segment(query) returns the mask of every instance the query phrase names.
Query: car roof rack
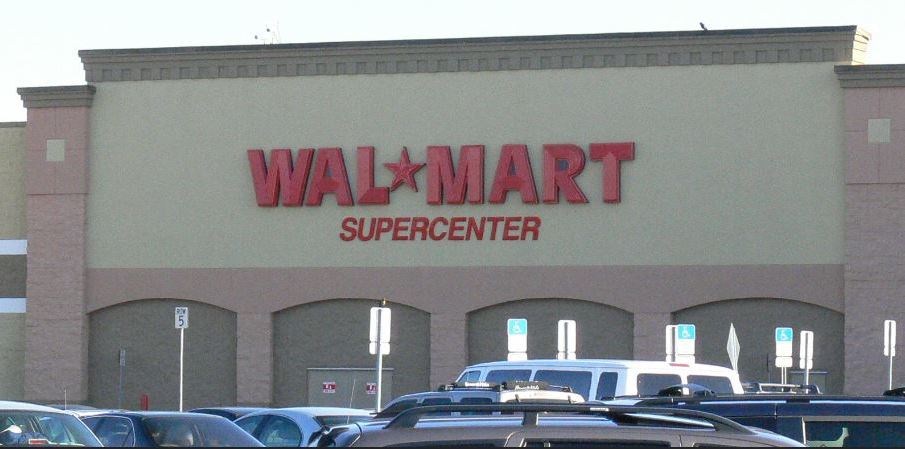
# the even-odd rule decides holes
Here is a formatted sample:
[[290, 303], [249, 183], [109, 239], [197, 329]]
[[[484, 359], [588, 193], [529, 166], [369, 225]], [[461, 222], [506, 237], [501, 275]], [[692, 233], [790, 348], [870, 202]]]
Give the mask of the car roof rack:
[[440, 385], [436, 391], [442, 392], [466, 390], [485, 390], [501, 392], [502, 391], [555, 391], [573, 393], [572, 387], [549, 385], [548, 383], [540, 381], [508, 381], [503, 383], [483, 382], [458, 382]]
[[[703, 425], [716, 431], [730, 433], [753, 434], [753, 431], [733, 421], [710, 413], [695, 410], [630, 406], [607, 406], [580, 404], [573, 405], [553, 404], [507, 404], [471, 405], [445, 405], [416, 407], [402, 412], [383, 428], [387, 429], [414, 428], [422, 418], [431, 418], [431, 414], [458, 412], [490, 412], [523, 413], [521, 426], [526, 427], [537, 427], [539, 415], [547, 413], [586, 415], [604, 417], [617, 424], [658, 423], [665, 425], [680, 423], [686, 425]], [[669, 418], [675, 419], [669, 422]]]
[[747, 394], [822, 394], [818, 385], [811, 384], [786, 384], [778, 383], [756, 382], [743, 383], [743, 388]]
[[652, 397], [642, 398], [634, 405], [650, 407], [679, 404], [688, 404], [718, 402], [774, 402], [797, 403], [809, 403], [813, 401], [827, 402], [838, 401], [879, 402], [905, 402], [905, 398], [892, 396], [855, 396], [833, 395], [795, 394], [783, 393], [785, 394], [756, 394], [722, 395], [702, 397]]

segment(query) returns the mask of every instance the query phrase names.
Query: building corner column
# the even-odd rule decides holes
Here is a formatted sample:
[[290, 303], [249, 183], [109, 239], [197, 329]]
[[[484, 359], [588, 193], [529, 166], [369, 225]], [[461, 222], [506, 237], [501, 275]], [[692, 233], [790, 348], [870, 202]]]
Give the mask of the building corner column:
[[88, 167], [90, 110], [95, 90], [93, 86], [23, 88], [18, 91], [27, 109], [26, 141], [26, 217], [28, 246], [26, 293], [28, 298], [26, 320], [25, 400], [35, 402], [85, 402], [88, 398], [87, 380], [88, 320], [86, 312], [86, 211], [88, 188]]
[[665, 326], [672, 324], [672, 313], [640, 313], [634, 313], [634, 356], [635, 360], [665, 360]]
[[259, 313], [239, 312], [237, 316], [237, 365], [236, 369], [237, 405], [242, 406], [260, 406], [269, 407], [273, 402], [273, 326], [272, 313]]
[[431, 359], [430, 364], [430, 383], [432, 388], [442, 384], [453, 382], [467, 364], [467, 314], [447, 312], [445, 313], [431, 313], [430, 348]]
[[[846, 147], [845, 188], [844, 305], [845, 320], [844, 351], [845, 394], [876, 395], [888, 388], [888, 358], [883, 356], [884, 321], [888, 319], [905, 322], [902, 300], [905, 295], [905, 242], [902, 237], [905, 225], [905, 151], [905, 66], [898, 65], [868, 66], [837, 66], [835, 71], [843, 89]], [[899, 365], [892, 382], [894, 387], [901, 386], [905, 379], [905, 374]]]

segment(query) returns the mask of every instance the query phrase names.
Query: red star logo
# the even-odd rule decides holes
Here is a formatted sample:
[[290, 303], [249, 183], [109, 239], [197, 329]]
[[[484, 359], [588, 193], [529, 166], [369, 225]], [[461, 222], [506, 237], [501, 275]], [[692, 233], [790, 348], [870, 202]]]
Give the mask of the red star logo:
[[390, 188], [391, 191], [395, 191], [402, 183], [408, 184], [416, 193], [418, 190], [417, 185], [413, 175], [424, 166], [424, 163], [411, 163], [408, 153], [407, 148], [404, 146], [398, 163], [383, 163], [386, 168], [394, 173], [394, 179]]

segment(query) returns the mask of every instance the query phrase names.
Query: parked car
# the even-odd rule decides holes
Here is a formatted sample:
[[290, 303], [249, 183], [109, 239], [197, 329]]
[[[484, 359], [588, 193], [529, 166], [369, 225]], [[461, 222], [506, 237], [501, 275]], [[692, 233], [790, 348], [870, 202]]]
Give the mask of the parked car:
[[252, 413], [264, 410], [267, 408], [257, 407], [207, 407], [205, 408], [199, 408], [188, 411], [190, 413], [199, 413], [220, 416], [233, 421], [246, 415]]
[[552, 385], [567, 386], [590, 401], [625, 396], [650, 396], [667, 387], [680, 384], [695, 384], [704, 386], [718, 393], [729, 394], [743, 394], [744, 390], [736, 372], [730, 369], [713, 365], [652, 361], [608, 360], [585, 359], [581, 360], [549, 360], [503, 361], [478, 364], [465, 368], [456, 382], [474, 382], [479, 381], [497, 383], [508, 381], [542, 381]]
[[367, 410], [344, 408], [316, 407], [300, 407], [264, 410], [249, 414], [237, 420], [236, 424], [266, 446], [272, 447], [307, 446], [327, 428], [364, 421], [371, 419], [371, 412]]
[[551, 386], [544, 382], [505, 382], [500, 384], [481, 382], [464, 382], [439, 386], [438, 391], [415, 393], [401, 396], [393, 400], [380, 412], [375, 415], [375, 419], [391, 418], [408, 409], [420, 406], [459, 404], [467, 405], [516, 402], [523, 403], [528, 402], [563, 403], [568, 404], [585, 402], [584, 398], [567, 387]]
[[[803, 447], [798, 442], [770, 432], [746, 427], [722, 417], [707, 413], [689, 410], [639, 407], [606, 407], [583, 404], [493, 404], [489, 405], [451, 405], [418, 407], [404, 411], [390, 422], [378, 421], [338, 427], [330, 430], [318, 440], [318, 446], [356, 446], [373, 447], [396, 446], [499, 446], [525, 447], [625, 447], [629, 446], [736, 447], [764, 446], [771, 447]], [[436, 417], [437, 413], [460, 415]]]
[[105, 446], [130, 447], [261, 447], [260, 443], [232, 422], [225, 418], [208, 414], [165, 412], [119, 412], [86, 417], [82, 419]]
[[[745, 425], [754, 426], [786, 436], [809, 446], [840, 447], [900, 447], [905, 441], [905, 398], [895, 397], [866, 397], [801, 394], [755, 394], [757, 395], [652, 398], [631, 401], [635, 406], [654, 407], [672, 407], [713, 413], [733, 420]], [[604, 404], [626, 404], [626, 400], [605, 402]]]
[[66, 445], [73, 446], [102, 447], [101, 443], [89, 429], [79, 419], [72, 415], [54, 408], [26, 403], [6, 401], [0, 401], [0, 446]]

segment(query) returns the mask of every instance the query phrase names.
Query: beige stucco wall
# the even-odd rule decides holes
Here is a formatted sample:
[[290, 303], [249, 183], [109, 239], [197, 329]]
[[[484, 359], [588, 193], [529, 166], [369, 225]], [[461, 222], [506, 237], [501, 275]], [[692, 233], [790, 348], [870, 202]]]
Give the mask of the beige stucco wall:
[[25, 239], [25, 155], [25, 128], [23, 124], [13, 123], [0, 123], [0, 239]]
[[[843, 260], [844, 148], [842, 94], [830, 63], [744, 65], [306, 77], [99, 83], [91, 115], [92, 146], [87, 257], [89, 268], [395, 266], [840, 264]], [[529, 144], [539, 191], [543, 143], [587, 143], [635, 140], [637, 160], [623, 164], [621, 205], [602, 204], [600, 163], [590, 162], [578, 182], [592, 202], [585, 205], [523, 205], [514, 194], [505, 205], [427, 206], [425, 170], [418, 171], [419, 194], [401, 186], [388, 206], [339, 208], [328, 194], [323, 207], [262, 209], [256, 206], [245, 150], [252, 148], [343, 146], [350, 178], [355, 179], [354, 147], [362, 144], [377, 147], [377, 185], [389, 185], [392, 176], [380, 164], [397, 161], [401, 147], [407, 145], [413, 161], [424, 162], [426, 145], [487, 144], [485, 194], [489, 192], [501, 143]], [[538, 242], [341, 242], [337, 235], [344, 216], [414, 216], [537, 215], [544, 219]]]
[[23, 396], [25, 353], [25, 314], [0, 314], [0, 400], [21, 400]]

